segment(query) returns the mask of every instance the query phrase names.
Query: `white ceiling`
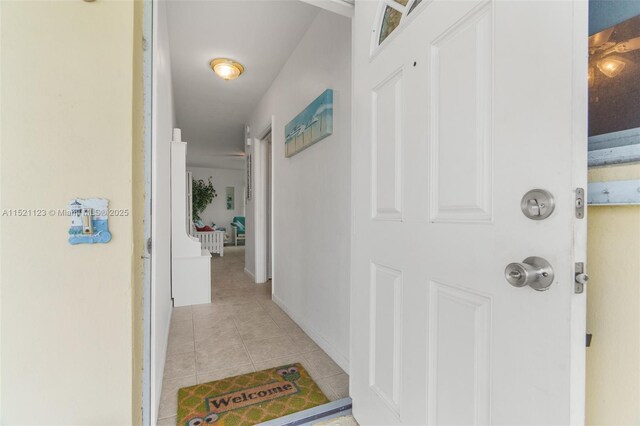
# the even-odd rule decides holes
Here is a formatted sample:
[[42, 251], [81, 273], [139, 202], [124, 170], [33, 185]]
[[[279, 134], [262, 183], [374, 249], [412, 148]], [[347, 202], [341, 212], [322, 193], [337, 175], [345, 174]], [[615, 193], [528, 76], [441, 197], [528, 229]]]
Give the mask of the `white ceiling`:
[[[207, 167], [242, 168], [244, 147], [244, 125], [249, 121], [249, 116], [285, 63], [318, 12], [317, 8], [298, 0], [279, 1], [269, 0], [219, 0], [203, 1], [173, 0], [167, 2], [168, 21], [174, 96], [177, 125], [182, 129], [183, 139], [188, 142], [188, 165]], [[209, 62], [216, 57], [228, 57], [245, 65], [245, 73], [234, 81], [225, 81], [216, 76], [209, 66]]]

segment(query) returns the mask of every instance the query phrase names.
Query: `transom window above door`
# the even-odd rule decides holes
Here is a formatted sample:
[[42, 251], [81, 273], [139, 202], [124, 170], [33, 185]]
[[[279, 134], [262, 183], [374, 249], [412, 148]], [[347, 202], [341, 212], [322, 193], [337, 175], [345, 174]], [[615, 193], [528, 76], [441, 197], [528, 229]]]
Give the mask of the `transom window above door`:
[[407, 18], [424, 0], [383, 0], [380, 5], [380, 10], [377, 15], [376, 24], [373, 31], [374, 37], [373, 45], [374, 50], [385, 42], [392, 33], [405, 24]]

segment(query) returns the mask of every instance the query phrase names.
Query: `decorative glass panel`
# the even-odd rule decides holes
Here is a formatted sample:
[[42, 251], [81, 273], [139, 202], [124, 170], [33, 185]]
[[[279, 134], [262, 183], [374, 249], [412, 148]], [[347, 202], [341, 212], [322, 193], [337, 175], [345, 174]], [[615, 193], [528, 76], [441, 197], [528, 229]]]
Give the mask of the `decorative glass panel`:
[[402, 16], [400, 12], [389, 6], [386, 6], [382, 23], [380, 31], [379, 44], [380, 44], [399, 26]]
[[398, 3], [404, 6], [406, 6], [409, 0], [394, 0]]
[[414, 9], [423, 1], [421, 0], [415, 0], [411, 6], [408, 12], [408, 14], [411, 14]]

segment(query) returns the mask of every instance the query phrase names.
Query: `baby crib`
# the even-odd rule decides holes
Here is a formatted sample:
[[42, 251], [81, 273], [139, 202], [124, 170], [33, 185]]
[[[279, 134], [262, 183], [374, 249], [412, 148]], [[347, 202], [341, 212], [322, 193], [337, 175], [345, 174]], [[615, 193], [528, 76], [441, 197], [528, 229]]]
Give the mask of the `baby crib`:
[[206, 250], [212, 253], [219, 253], [222, 258], [224, 251], [224, 231], [212, 231], [204, 232], [194, 231], [193, 236], [197, 238], [201, 243], [201, 247]]

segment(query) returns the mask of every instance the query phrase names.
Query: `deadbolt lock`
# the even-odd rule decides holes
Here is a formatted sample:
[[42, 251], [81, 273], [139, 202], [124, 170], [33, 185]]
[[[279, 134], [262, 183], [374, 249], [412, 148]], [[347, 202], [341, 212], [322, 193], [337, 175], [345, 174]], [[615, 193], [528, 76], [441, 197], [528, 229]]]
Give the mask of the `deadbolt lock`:
[[555, 201], [553, 195], [548, 191], [541, 189], [534, 189], [527, 192], [523, 197], [521, 201], [521, 209], [525, 216], [533, 220], [541, 220], [545, 219], [551, 215], [555, 208]]
[[539, 291], [543, 291], [547, 290], [554, 280], [554, 272], [552, 266], [543, 258], [533, 256], [527, 258], [521, 263], [512, 263], [508, 265], [505, 270], [505, 278], [513, 287], [523, 287], [528, 285], [533, 289]]

